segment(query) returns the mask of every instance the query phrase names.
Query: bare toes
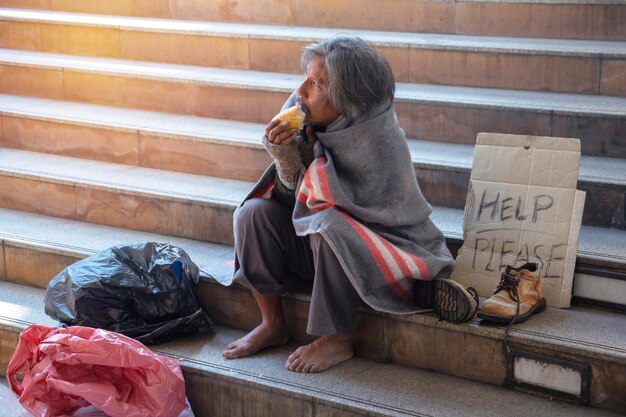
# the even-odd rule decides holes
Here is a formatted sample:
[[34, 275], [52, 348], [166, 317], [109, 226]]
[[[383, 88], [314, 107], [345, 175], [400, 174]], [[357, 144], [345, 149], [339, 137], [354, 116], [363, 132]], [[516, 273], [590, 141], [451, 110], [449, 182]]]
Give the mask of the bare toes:
[[300, 364], [302, 360], [299, 356], [295, 360], [291, 361], [288, 367], [288, 369], [292, 371], [296, 371], [297, 368]]

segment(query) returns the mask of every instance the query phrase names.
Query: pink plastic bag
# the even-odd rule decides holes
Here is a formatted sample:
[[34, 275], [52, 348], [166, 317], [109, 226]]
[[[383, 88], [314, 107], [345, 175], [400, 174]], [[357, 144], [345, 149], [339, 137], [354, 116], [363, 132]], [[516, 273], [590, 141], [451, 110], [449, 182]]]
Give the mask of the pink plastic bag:
[[[66, 328], [57, 328], [40, 325], [31, 325], [21, 333], [18, 346], [8, 366], [7, 379], [12, 390], [20, 397], [19, 401], [29, 412], [38, 417], [49, 417], [71, 415], [81, 407], [93, 405], [112, 417], [166, 417], [177, 416], [186, 408], [185, 385], [180, 366], [172, 359], [156, 354], [137, 341], [117, 333], [104, 330], [77, 326]], [[22, 382], [18, 382], [18, 376], [23, 376]]]

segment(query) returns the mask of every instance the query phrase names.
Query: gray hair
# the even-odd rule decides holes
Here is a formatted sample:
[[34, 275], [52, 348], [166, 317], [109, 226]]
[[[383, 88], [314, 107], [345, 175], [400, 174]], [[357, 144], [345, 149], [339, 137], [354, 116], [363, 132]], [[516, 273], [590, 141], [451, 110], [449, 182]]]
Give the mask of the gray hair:
[[329, 84], [328, 89], [328, 99], [337, 112], [353, 119], [368, 113], [381, 104], [392, 104], [395, 91], [395, 82], [391, 68], [385, 59], [370, 45], [358, 37], [338, 36], [317, 43], [311, 44], [303, 49], [301, 61], [304, 70], [314, 57], [318, 56], [324, 59]]

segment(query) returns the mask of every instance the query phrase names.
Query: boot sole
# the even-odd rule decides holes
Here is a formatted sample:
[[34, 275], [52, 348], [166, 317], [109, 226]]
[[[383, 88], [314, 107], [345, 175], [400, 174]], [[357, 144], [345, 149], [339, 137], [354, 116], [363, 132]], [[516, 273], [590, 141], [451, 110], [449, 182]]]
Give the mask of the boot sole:
[[473, 316], [474, 312], [471, 304], [467, 296], [462, 290], [449, 280], [435, 280], [434, 291], [434, 303], [433, 308], [435, 313], [444, 320], [456, 323], [467, 321]]
[[[532, 315], [537, 314], [543, 312], [546, 308], [546, 302], [544, 298], [524, 315], [523, 316], [519, 316], [513, 320], [513, 324], [522, 323], [528, 320]], [[512, 322], [513, 317], [500, 316], [488, 314], [483, 313], [479, 311], [477, 315], [479, 319], [501, 324], [508, 324]]]

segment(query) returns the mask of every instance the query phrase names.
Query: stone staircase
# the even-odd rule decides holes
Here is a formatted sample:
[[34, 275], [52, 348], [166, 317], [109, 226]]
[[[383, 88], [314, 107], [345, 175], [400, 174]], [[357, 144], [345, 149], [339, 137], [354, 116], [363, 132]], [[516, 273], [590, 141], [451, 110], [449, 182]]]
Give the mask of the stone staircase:
[[[182, 361], [191, 403], [198, 416], [471, 415], [606, 415], [626, 412], [626, 26], [626, 3], [614, 0], [439, 1], [399, 0], [390, 3], [366, 0], [304, 2], [292, 0], [225, 1], [173, 0], [132, 1], [0, 0], [0, 347], [0, 369], [5, 369], [21, 329], [33, 322], [55, 324], [43, 314], [42, 299], [47, 282], [70, 263], [115, 244], [143, 240], [168, 241], [183, 247], [204, 272], [198, 292], [218, 331], [153, 348]], [[462, 219], [476, 133], [486, 131], [581, 138], [582, 154], [578, 188], [588, 192], [576, 266], [573, 308], [565, 310], [552, 309], [510, 331], [511, 353], [504, 353], [504, 329], [473, 322], [456, 325], [438, 320], [435, 315], [395, 316], [361, 308], [354, 336], [358, 358], [318, 375], [296, 375], [281, 368], [293, 344], [238, 361], [225, 361], [220, 354], [226, 344], [257, 324], [260, 315], [248, 291], [223, 285], [232, 276], [232, 212], [271, 160], [259, 144], [264, 126], [302, 79], [298, 58], [301, 47], [336, 33], [357, 34], [372, 43], [387, 57], [397, 78], [396, 111], [408, 138], [417, 177], [454, 254], [462, 242]], [[309, 296], [305, 291], [283, 296], [290, 331], [297, 342], [311, 340], [305, 332]], [[538, 381], [520, 376], [534, 363], [549, 370]]]

